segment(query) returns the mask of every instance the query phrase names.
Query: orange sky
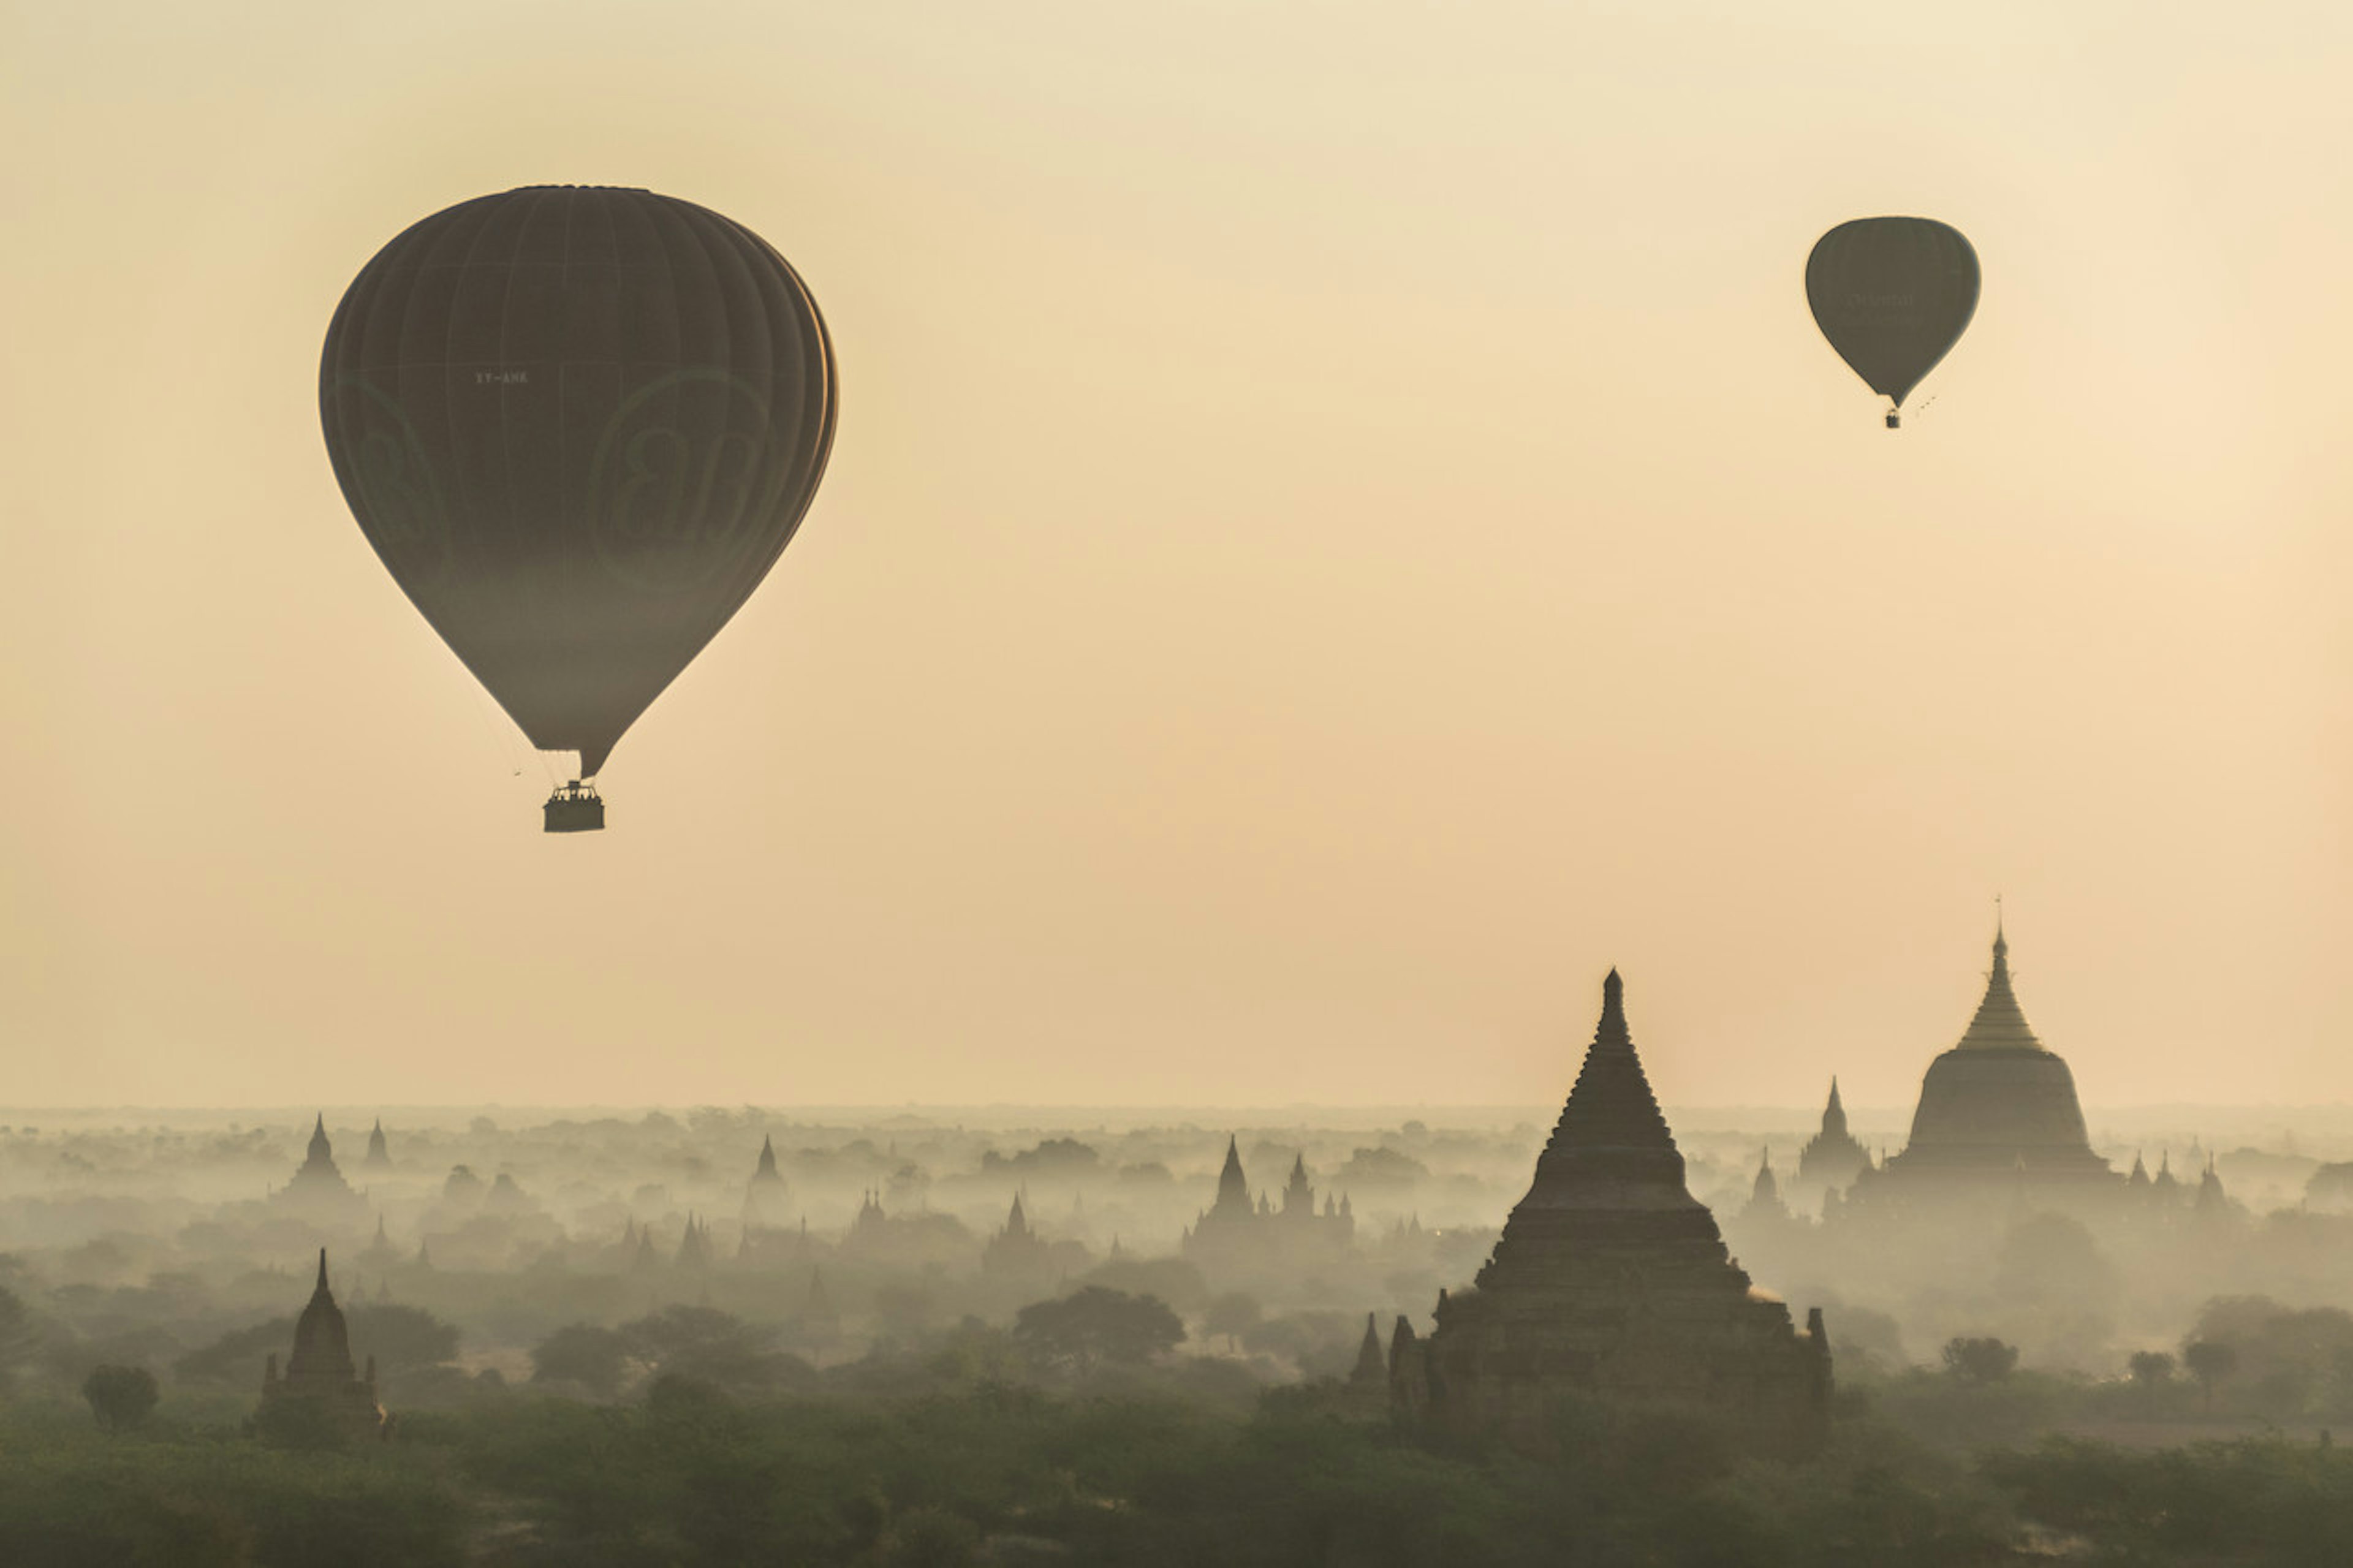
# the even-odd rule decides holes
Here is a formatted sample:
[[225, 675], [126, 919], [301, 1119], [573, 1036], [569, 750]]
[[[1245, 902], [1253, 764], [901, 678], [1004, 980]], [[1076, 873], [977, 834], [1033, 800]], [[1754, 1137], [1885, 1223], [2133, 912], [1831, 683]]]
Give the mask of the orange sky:
[[[2267, 6], [2256, 28], [2207, 6], [1601, 5], [569, 5], [9, 6], [0, 49], [11, 374], [0, 380], [9, 496], [1, 589], [0, 1102], [1548, 1101], [1564, 1089], [1613, 962], [1662, 1096], [1678, 1103], [1810, 1102], [1834, 1070], [1859, 1103], [1902, 1103], [1974, 1005], [1999, 890], [2026, 1011], [2095, 1104], [2353, 1099], [2353, 712], [2341, 356], [2353, 333], [2352, 25], [2335, 5]], [[824, 306], [844, 367], [843, 422], [827, 483], [776, 574], [615, 752], [605, 835], [541, 836], [542, 765], [396, 590], [345, 512], [319, 443], [314, 369], [328, 313], [358, 267], [410, 220], [472, 195], [540, 181], [645, 184], [736, 216], [789, 256]], [[1799, 279], [1812, 238], [1844, 217], [1933, 215], [1972, 237], [1987, 279], [1978, 320], [1897, 436], [1812, 330]]]

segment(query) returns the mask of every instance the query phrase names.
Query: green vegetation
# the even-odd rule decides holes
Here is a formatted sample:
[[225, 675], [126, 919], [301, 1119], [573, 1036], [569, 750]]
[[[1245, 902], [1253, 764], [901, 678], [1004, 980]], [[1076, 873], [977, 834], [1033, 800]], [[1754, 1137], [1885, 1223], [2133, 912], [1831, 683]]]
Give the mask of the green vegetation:
[[2078, 1440], [2051, 1438], [2034, 1451], [1989, 1453], [1980, 1468], [1987, 1479], [2010, 1494], [2023, 1516], [2092, 1545], [2106, 1562], [2138, 1563], [2261, 1563], [2269, 1568], [2338, 1568], [2353, 1560], [2353, 1461], [2334, 1447], [2262, 1437], [2152, 1452], [2136, 1452]]
[[1037, 1362], [1084, 1374], [1103, 1362], [1140, 1364], [1180, 1343], [1186, 1336], [1182, 1322], [1166, 1304], [1153, 1297], [1131, 1295], [1099, 1286], [1087, 1286], [1065, 1297], [1035, 1302], [1019, 1310], [1013, 1331], [1014, 1341]]
[[110, 1432], [126, 1431], [142, 1425], [159, 1400], [159, 1388], [153, 1374], [145, 1368], [103, 1365], [93, 1369], [82, 1384], [81, 1392], [100, 1427]]
[[1987, 1337], [1956, 1337], [1943, 1347], [1942, 1359], [1947, 1371], [1969, 1383], [1989, 1384], [2007, 1378], [2016, 1368], [2020, 1353], [2017, 1348], [1998, 1339]]
[[[1250, 1398], [1207, 1386], [1185, 1358], [1037, 1370], [1015, 1334], [976, 1323], [810, 1378], [809, 1391], [781, 1391], [731, 1326], [672, 1310], [662, 1333], [617, 1333], [597, 1356], [729, 1346], [750, 1354], [733, 1378], [660, 1370], [618, 1404], [500, 1388], [453, 1409], [406, 1412], [393, 1443], [341, 1451], [256, 1431], [249, 1418], [175, 1392], [139, 1428], [110, 1435], [54, 1394], [0, 1404], [0, 1561], [17, 1568], [90, 1563], [551, 1568], [697, 1568], [701, 1565], [1052, 1563], [1398, 1568], [1634, 1563], [1754, 1568], [2025, 1563], [2052, 1551], [2094, 1563], [2324, 1564], [2353, 1561], [2353, 1453], [2275, 1436], [2146, 1452], [2031, 1435], [2052, 1420], [2144, 1393], [2136, 1384], [2089, 1384], [2025, 1371], [1981, 1381], [1924, 1370], [1843, 1394], [1830, 1443], [1805, 1458], [1761, 1456], [1736, 1428], [1709, 1413], [1566, 1405], [1556, 1415], [1559, 1458], [1540, 1464], [1500, 1448], [1419, 1442], [1337, 1383], [1288, 1384]], [[567, 1330], [543, 1351], [587, 1341]]]

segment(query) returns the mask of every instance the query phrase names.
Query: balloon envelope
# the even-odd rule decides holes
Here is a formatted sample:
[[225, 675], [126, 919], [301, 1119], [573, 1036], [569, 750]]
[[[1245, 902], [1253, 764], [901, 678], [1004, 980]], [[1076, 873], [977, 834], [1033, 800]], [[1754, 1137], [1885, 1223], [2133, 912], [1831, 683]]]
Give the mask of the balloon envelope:
[[817, 305], [789, 264], [752, 231], [699, 205], [638, 190], [551, 185], [482, 196], [423, 219], [385, 245], [349, 287], [326, 333], [319, 394], [326, 444], [341, 488], [371, 545], [424, 616], [541, 750], [578, 750], [583, 778], [596, 775], [617, 739], [753, 593], [792, 536], [822, 476], [837, 419], [836, 364]]
[[1920, 217], [1889, 216], [1852, 220], [1830, 230], [1814, 246], [1806, 266], [1806, 293], [1819, 328], [1842, 359], [1873, 389], [1897, 405], [1957, 342], [1974, 313], [1980, 288], [1978, 258], [1967, 237], [1947, 225]]

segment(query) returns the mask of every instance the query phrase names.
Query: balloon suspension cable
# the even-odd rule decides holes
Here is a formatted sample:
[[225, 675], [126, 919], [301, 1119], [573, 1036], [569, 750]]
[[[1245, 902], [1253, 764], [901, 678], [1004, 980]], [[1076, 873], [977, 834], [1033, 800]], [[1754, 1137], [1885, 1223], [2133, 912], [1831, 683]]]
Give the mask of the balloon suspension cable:
[[512, 777], [523, 776], [519, 753], [514, 745], [515, 735], [506, 725], [503, 711], [493, 712], [485, 693], [469, 681], [471, 701], [493, 749], [502, 763], [509, 766]]

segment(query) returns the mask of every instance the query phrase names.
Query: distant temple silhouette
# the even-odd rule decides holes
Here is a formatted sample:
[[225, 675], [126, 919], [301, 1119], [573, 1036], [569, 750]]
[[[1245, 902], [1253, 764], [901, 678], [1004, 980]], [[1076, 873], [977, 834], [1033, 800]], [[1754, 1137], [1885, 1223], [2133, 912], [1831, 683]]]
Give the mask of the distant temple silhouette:
[[2045, 1047], [2027, 1023], [2011, 985], [2006, 936], [1998, 923], [1985, 994], [1960, 1041], [1934, 1059], [1926, 1073], [1906, 1147], [1879, 1168], [1862, 1172], [1852, 1194], [1857, 1201], [1979, 1195], [2027, 1186], [2045, 1192], [2072, 1188], [2087, 1194], [2123, 1189], [2125, 1180], [2092, 1150], [2071, 1072], [2063, 1059]]
[[1836, 1078], [1832, 1079], [1819, 1132], [1801, 1148], [1797, 1173], [1798, 1186], [1811, 1189], [1843, 1189], [1872, 1163], [1869, 1152], [1850, 1131]]
[[365, 1201], [349, 1185], [334, 1161], [322, 1112], [316, 1119], [304, 1160], [287, 1185], [275, 1194], [277, 1201], [322, 1219], [343, 1219], [365, 1212]]
[[1592, 1043], [1534, 1176], [1472, 1289], [1439, 1295], [1432, 1333], [1423, 1340], [1399, 1317], [1388, 1366], [1392, 1407], [1404, 1419], [1461, 1434], [1495, 1433], [1524, 1446], [1541, 1446], [1552, 1407], [1568, 1397], [1686, 1404], [1725, 1413], [1761, 1435], [1803, 1445], [1825, 1427], [1831, 1381], [1831, 1353], [1818, 1309], [1799, 1332], [1784, 1303], [1757, 1289], [1728, 1255], [1712, 1214], [1688, 1194], [1684, 1163], [1648, 1084], [1624, 1017], [1622, 981], [1613, 969], [1604, 982], [1602, 1012]]
[[697, 1272], [707, 1271], [712, 1263], [712, 1250], [706, 1225], [691, 1210], [673, 1264], [677, 1269]]
[[1355, 1215], [1348, 1196], [1325, 1194], [1320, 1213], [1302, 1153], [1295, 1158], [1279, 1208], [1262, 1194], [1253, 1202], [1234, 1137], [1230, 1136], [1214, 1202], [1181, 1237], [1181, 1255], [1205, 1268], [1259, 1268], [1281, 1262], [1295, 1267], [1304, 1250], [1342, 1251], [1354, 1243]]
[[1762, 1153], [1758, 1169], [1753, 1181], [1750, 1197], [1738, 1217], [1744, 1224], [1770, 1223], [1788, 1220], [1791, 1215], [1779, 1190], [1778, 1180], [1771, 1165], [1769, 1147]]
[[1006, 1226], [987, 1242], [982, 1256], [983, 1273], [1018, 1277], [1044, 1275], [1052, 1269], [1050, 1248], [1028, 1222], [1021, 1196], [1017, 1193], [1011, 1202]]
[[1049, 1240], [1029, 1218], [1022, 1194], [1017, 1192], [1011, 1202], [1005, 1226], [987, 1242], [981, 1255], [982, 1274], [1006, 1286], [1034, 1291], [1049, 1289], [1059, 1280], [1083, 1270], [1093, 1261], [1089, 1247], [1076, 1239]]
[[370, 1135], [367, 1151], [362, 1163], [362, 1169], [370, 1171], [389, 1170], [391, 1166], [385, 1135], [379, 1117], [375, 1121]]
[[321, 1248], [315, 1292], [298, 1319], [293, 1346], [281, 1378], [275, 1352], [268, 1357], [262, 1390], [263, 1419], [292, 1412], [282, 1407], [302, 1405], [326, 1427], [348, 1438], [377, 1439], [388, 1435], [391, 1422], [377, 1400], [375, 1361], [369, 1357], [364, 1377], [355, 1374], [345, 1320], [329, 1288], [325, 1248]]
[[791, 1221], [787, 1186], [778, 1169], [772, 1139], [765, 1134], [754, 1173], [748, 1184], [741, 1220], [746, 1231], [782, 1226]]

